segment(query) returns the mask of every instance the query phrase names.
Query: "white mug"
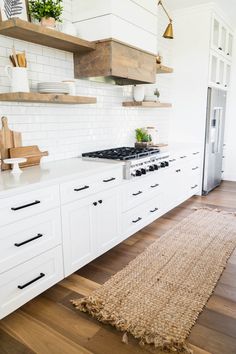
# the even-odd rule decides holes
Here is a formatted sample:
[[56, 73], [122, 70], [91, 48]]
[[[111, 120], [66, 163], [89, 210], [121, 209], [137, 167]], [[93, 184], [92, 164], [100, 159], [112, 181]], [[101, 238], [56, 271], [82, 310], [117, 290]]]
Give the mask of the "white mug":
[[30, 92], [29, 85], [27, 70], [27, 68], [21, 67], [13, 67], [9, 65], [5, 67], [5, 71], [7, 75], [10, 80], [11, 86], [11, 92]]

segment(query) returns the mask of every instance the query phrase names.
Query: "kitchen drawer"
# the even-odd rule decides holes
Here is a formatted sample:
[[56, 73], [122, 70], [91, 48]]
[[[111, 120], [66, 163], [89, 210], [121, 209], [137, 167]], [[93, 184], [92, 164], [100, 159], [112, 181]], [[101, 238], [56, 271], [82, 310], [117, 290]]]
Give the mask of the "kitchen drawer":
[[0, 228], [0, 273], [2, 273], [9, 269], [34, 257], [62, 243], [60, 209], [58, 208], [41, 214], [34, 216]]
[[138, 181], [129, 181], [123, 188], [122, 195], [123, 207], [123, 211], [131, 209], [145, 202], [146, 200], [151, 198], [160, 192], [161, 186], [162, 184], [160, 176], [158, 175], [153, 174], [153, 175], [145, 178], [145, 177]]
[[109, 188], [116, 186], [120, 184], [123, 178], [123, 172], [122, 167], [121, 167], [110, 170], [101, 174], [97, 174], [87, 178], [82, 178], [76, 179], [72, 181], [61, 184], [60, 188], [61, 190], [61, 200], [63, 204], [80, 199]]
[[161, 192], [157, 196], [150, 200], [145, 204], [145, 209], [146, 217], [152, 220], [149, 222], [153, 221], [163, 214], [163, 211], [165, 207], [164, 204], [164, 203]]
[[16, 222], [17, 221], [40, 213], [56, 207], [60, 205], [59, 186], [52, 186], [49, 188], [39, 189], [12, 197], [5, 198], [0, 200], [0, 226]]
[[18, 308], [56, 283], [63, 279], [63, 273], [62, 250], [60, 245], [58, 247], [40, 255], [0, 275], [0, 318], [2, 318]]

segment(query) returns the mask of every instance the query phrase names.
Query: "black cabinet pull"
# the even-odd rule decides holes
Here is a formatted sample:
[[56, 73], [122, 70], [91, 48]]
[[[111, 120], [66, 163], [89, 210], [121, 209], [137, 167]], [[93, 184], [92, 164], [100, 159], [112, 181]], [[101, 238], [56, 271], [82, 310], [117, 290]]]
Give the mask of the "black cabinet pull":
[[222, 47], [217, 48], [220, 50], [222, 50]]
[[169, 162], [175, 162], [176, 160], [177, 159], [173, 159], [169, 160]]
[[183, 159], [187, 157], [188, 156], [181, 156], [180, 159]]
[[74, 189], [75, 192], [77, 192], [88, 189], [89, 187], [90, 186], [85, 186], [83, 187]]
[[36, 234], [38, 235], [34, 237], [20, 243], [15, 243], [14, 246], [19, 247], [23, 246], [24, 245], [40, 238], [43, 237], [43, 234]]
[[159, 184], [154, 184], [156, 185], [152, 185], [149, 187], [154, 188], [155, 188], [159, 186]]
[[150, 213], [153, 213], [159, 210], [160, 209], [156, 208], [152, 210], [150, 210]]
[[216, 84], [220, 85], [220, 82], [216, 82]]
[[131, 194], [134, 196], [137, 196], [143, 193], [144, 192], [140, 191], [136, 193]]
[[97, 202], [93, 202], [93, 205], [96, 206], [97, 206]]
[[191, 189], [194, 189], [198, 187], [198, 185], [194, 185], [196, 186], [192, 186]]
[[109, 182], [114, 181], [116, 178], [112, 177], [112, 178], [105, 180], [102, 181], [106, 183]]
[[139, 216], [138, 219], [131, 221], [134, 223], [136, 223], [142, 220], [141, 216], [140, 218]]
[[194, 171], [198, 169], [200, 168], [197, 166], [191, 169]]
[[231, 54], [228, 52], [227, 55], [228, 56]]
[[18, 285], [18, 288], [22, 290], [23, 289], [27, 287], [37, 281], [46, 276], [45, 275], [44, 273], [40, 273], [40, 275], [34, 279], [23, 285]]
[[99, 200], [98, 203], [101, 204], [104, 202], [101, 200]]
[[29, 207], [42, 203], [40, 201], [36, 200], [35, 202], [31, 203], [18, 207], [12, 207], [11, 210], [16, 211]]
[[177, 169], [176, 171], [177, 173], [181, 172], [181, 169]]
[[193, 155], [197, 155], [201, 152], [194, 152]]

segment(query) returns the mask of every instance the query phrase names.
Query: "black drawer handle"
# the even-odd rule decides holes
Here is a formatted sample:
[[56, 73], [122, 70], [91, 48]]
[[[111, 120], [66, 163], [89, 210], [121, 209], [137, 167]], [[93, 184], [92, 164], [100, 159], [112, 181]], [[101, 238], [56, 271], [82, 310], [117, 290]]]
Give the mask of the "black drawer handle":
[[131, 194], [134, 196], [137, 196], [143, 193], [144, 192], [140, 191], [136, 193]]
[[156, 208], [152, 210], [150, 210], [150, 213], [153, 213], [159, 210], [160, 209]]
[[152, 185], [149, 187], [154, 188], [155, 188], [159, 186], [159, 184], [154, 184], [156, 185]]
[[27, 287], [37, 281], [46, 276], [45, 275], [44, 273], [40, 273], [40, 275], [36, 278], [23, 285], [18, 285], [18, 288], [22, 290], [23, 289]]
[[109, 182], [114, 181], [116, 178], [112, 177], [112, 178], [105, 180], [102, 181], [106, 183]]
[[223, 50], [222, 47], [217, 48], [220, 50]]
[[23, 246], [24, 245], [40, 238], [43, 237], [43, 234], [36, 234], [38, 235], [32, 238], [27, 240], [20, 243], [15, 243], [14, 246], [19, 247]]
[[194, 152], [193, 155], [197, 155], [201, 152]]
[[194, 185], [196, 186], [192, 186], [191, 189], [194, 189], [198, 187], [198, 185]]
[[169, 160], [169, 162], [175, 162], [176, 160], [177, 159], [173, 159]]
[[73, 190], [76, 192], [77, 192], [88, 189], [89, 187], [90, 186], [85, 186], [81, 188], [77, 188]]
[[200, 168], [197, 166], [191, 169], [194, 171], [198, 169]]
[[216, 84], [220, 85], [220, 82], [216, 82]]
[[101, 204], [104, 202], [101, 200], [99, 200], [98, 203]]
[[181, 172], [181, 169], [177, 169], [176, 171], [177, 173]]
[[180, 159], [188, 158], [187, 157], [187, 156], [181, 156]]
[[96, 206], [97, 206], [97, 202], [93, 202], [93, 205]]
[[142, 220], [141, 216], [140, 218], [139, 216], [138, 219], [131, 221], [134, 223], [136, 223]]
[[42, 203], [40, 201], [36, 200], [35, 202], [31, 203], [18, 207], [12, 207], [11, 210], [16, 211], [29, 207]]

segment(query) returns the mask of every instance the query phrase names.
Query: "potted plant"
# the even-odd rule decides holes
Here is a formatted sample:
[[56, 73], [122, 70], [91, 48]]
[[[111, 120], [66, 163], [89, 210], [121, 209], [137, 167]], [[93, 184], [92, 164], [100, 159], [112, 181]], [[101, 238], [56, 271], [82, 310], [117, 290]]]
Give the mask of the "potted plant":
[[135, 130], [136, 136], [136, 140], [135, 147], [138, 148], [145, 148], [150, 145], [151, 145], [152, 141], [151, 135], [143, 128], [138, 128]]
[[159, 102], [160, 93], [158, 89], [156, 88], [154, 92], [154, 96], [156, 96], [156, 102]]
[[61, 17], [63, 9], [62, 2], [64, 0], [29, 0], [29, 12], [32, 17], [40, 22], [42, 26], [50, 28], [55, 28], [55, 25], [56, 21], [61, 22]]

